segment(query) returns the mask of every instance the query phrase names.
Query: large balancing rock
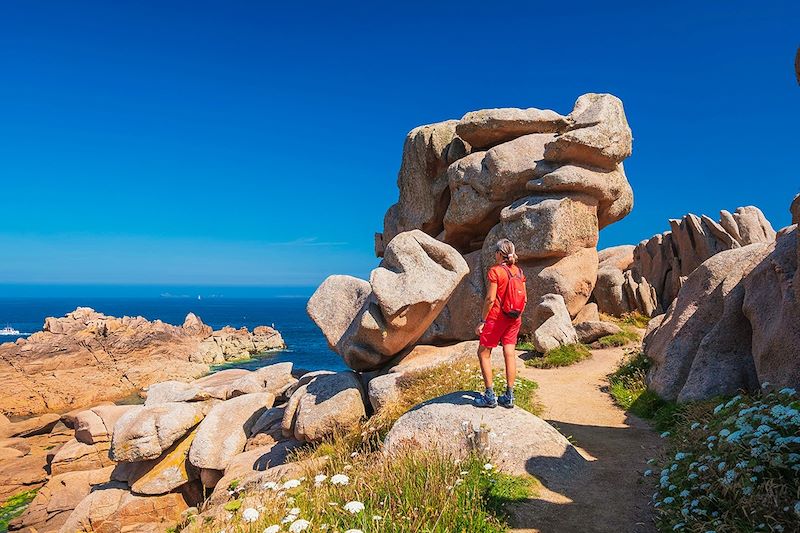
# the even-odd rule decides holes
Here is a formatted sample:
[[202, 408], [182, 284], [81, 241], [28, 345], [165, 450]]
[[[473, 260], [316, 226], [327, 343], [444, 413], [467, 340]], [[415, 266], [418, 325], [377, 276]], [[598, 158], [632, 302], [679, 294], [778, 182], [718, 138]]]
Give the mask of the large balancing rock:
[[359, 371], [374, 370], [382, 367], [405, 348], [417, 341], [444, 307], [456, 287], [469, 270], [465, 260], [456, 250], [419, 230], [400, 233], [386, 247], [383, 261], [371, 274], [369, 283], [347, 276], [332, 276], [326, 279], [310, 299], [307, 308], [309, 315], [324, 333], [332, 349], [341, 355], [348, 366]]

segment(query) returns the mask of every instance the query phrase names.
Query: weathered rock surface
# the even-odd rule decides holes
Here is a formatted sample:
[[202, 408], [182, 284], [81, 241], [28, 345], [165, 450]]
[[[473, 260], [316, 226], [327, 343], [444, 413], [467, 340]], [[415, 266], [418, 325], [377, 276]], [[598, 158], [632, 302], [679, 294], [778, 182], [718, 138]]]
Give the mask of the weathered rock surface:
[[767, 255], [744, 279], [744, 298], [742, 310], [752, 329], [752, 339], [751, 348], [756, 374], [760, 383], [767, 382], [776, 387], [798, 387], [800, 383], [800, 241], [798, 225], [782, 235], [767, 249]]
[[45, 434], [50, 432], [60, 420], [60, 415], [52, 413], [48, 413], [43, 415], [13, 423], [4, 417], [5, 423], [0, 425], [0, 438], [17, 437], [28, 437]]
[[752, 329], [742, 310], [746, 290], [742, 280], [763, 258], [768, 246], [762, 242], [716, 254], [691, 273], [682, 287], [678, 297], [669, 309], [658, 327], [652, 329], [644, 339], [644, 351], [654, 364], [648, 374], [648, 387], [665, 399], [683, 401], [699, 400], [717, 395], [733, 395], [739, 389], [752, 390], [758, 387], [758, 379], [750, 350]]
[[596, 303], [590, 302], [583, 307], [575, 316], [573, 319], [573, 324], [576, 324], [584, 322], [596, 322], [600, 321], [599, 313], [598, 308]]
[[452, 120], [415, 128], [407, 135], [403, 149], [402, 161], [397, 182], [400, 197], [398, 202], [387, 211], [384, 222], [384, 232], [376, 236], [376, 255], [382, 258], [385, 247], [397, 234], [414, 229], [419, 229], [431, 235], [436, 235], [442, 231], [443, 227], [442, 223], [449, 199], [448, 179], [445, 173], [449, 165], [469, 153], [469, 148], [455, 133], [457, 121]]
[[329, 277], [308, 301], [308, 313], [322, 330], [331, 346], [352, 369], [369, 370], [379, 368], [419, 338], [431, 324], [468, 270], [466, 262], [454, 249], [418, 230], [401, 233], [388, 244], [381, 265], [372, 272], [369, 284], [372, 292], [358, 279], [341, 276]]
[[69, 472], [53, 476], [39, 491], [24, 513], [10, 524], [10, 529], [15, 530], [30, 528], [36, 531], [45, 532], [57, 531], [66, 521], [70, 514], [86, 496], [88, 496], [94, 487], [108, 483], [113, 467], [109, 466], [104, 469]]
[[76, 441], [90, 445], [110, 441], [114, 426], [119, 418], [128, 411], [135, 407], [127, 405], [101, 405], [78, 413], [75, 417], [74, 427]]
[[145, 531], [149, 532], [162, 531], [176, 523], [184, 510], [188, 508], [188, 504], [180, 493], [171, 493], [159, 496], [138, 496], [110, 483], [108, 487], [93, 491], [79, 503], [60, 529], [60, 533], [92, 532], [97, 533], [118, 533], [124, 531]]
[[102, 442], [95, 444], [85, 444], [73, 439], [61, 446], [55, 454], [50, 464], [51, 474], [56, 475], [71, 471], [92, 470], [100, 469], [113, 465], [108, 453], [110, 445], [108, 441]]
[[132, 463], [120, 463], [114, 473], [113, 479], [127, 482], [132, 492], [141, 495], [156, 495], [168, 493], [198, 478], [200, 472], [188, 462], [188, 453], [198, 431], [196, 427], [188, 434], [177, 441], [157, 459]]
[[287, 440], [271, 445], [258, 448], [236, 455], [229, 463], [225, 470], [224, 475], [215, 485], [217, 489], [215, 490], [216, 496], [211, 496], [212, 500], [219, 500], [225, 498], [232, 481], [237, 480], [237, 488], [251, 479], [271, 468], [286, 464], [290, 452], [302, 446], [300, 442], [293, 440]]
[[189, 453], [189, 462], [198, 468], [224, 470], [232, 458], [243, 451], [254, 424], [265, 411], [272, 406], [275, 398], [271, 393], [263, 392], [242, 395], [218, 404], [213, 407], [200, 425]]
[[513, 108], [498, 108], [475, 111], [465, 114], [456, 126], [456, 134], [475, 149], [483, 149], [506, 142], [525, 135], [540, 133], [555, 133], [565, 130], [569, 124], [569, 119], [551, 110], [532, 108], [525, 109]]
[[545, 156], [548, 161], [565, 162], [577, 162], [584, 165], [612, 170], [632, 153], [632, 135], [624, 113], [622, 102], [612, 95], [589, 93], [579, 97], [572, 112], [569, 117], [572, 122], [570, 130], [559, 135], [557, 139], [548, 145]]
[[549, 488], [558, 487], [559, 483], [578, 473], [584, 461], [564, 436], [543, 420], [517, 407], [513, 409], [496, 409], [489, 412], [474, 406], [475, 392], [456, 392], [422, 403], [400, 417], [386, 436], [385, 449], [387, 453], [407, 453], [409, 448], [419, 448], [433, 450], [461, 459], [475, 449], [475, 430], [482, 429], [488, 433], [488, 453], [494, 466], [505, 472], [516, 475], [531, 474], [544, 481]]
[[42, 331], [31, 335], [28, 339], [0, 345], [0, 411], [16, 415], [27, 415], [52, 410], [64, 411], [97, 404], [104, 400], [122, 398], [152, 383], [173, 379], [188, 379], [207, 373], [210, 364], [223, 362], [228, 358], [241, 356], [245, 352], [253, 353], [284, 345], [280, 335], [270, 328], [259, 327], [251, 334], [241, 330], [214, 332], [208, 337], [210, 329], [191, 313], [181, 328], [158, 321], [149, 321], [141, 317], [110, 317], [88, 308], [79, 308], [61, 318], [47, 318]]
[[790, 212], [792, 216], [792, 224], [800, 224], [800, 193], [794, 199], [792, 203], [790, 208]]
[[776, 234], [758, 207], [748, 206], [739, 208], [733, 213], [724, 210], [720, 212], [720, 221], [716, 222], [709, 217], [689, 214], [678, 220], [670, 220], [671, 231], [656, 235], [647, 241], [643, 241], [633, 250], [633, 261], [625, 267], [624, 260], [616, 264], [611, 257], [600, 265], [594, 298], [602, 312], [618, 316], [628, 312], [637, 311], [647, 316], [661, 314], [675, 298], [686, 278], [704, 261], [721, 251], [738, 248], [757, 242], [769, 243], [774, 241]]
[[133, 462], [158, 458], [179, 439], [200, 423], [216, 402], [204, 402], [182, 403], [174, 402], [150, 406], [137, 406], [121, 416], [115, 426], [111, 443], [110, 456], [114, 461]]
[[577, 323], [574, 326], [577, 335], [578, 341], [585, 344], [589, 344], [598, 340], [603, 337], [622, 332], [621, 328], [615, 324], [609, 322], [599, 321], [586, 321]]
[[285, 436], [304, 442], [318, 442], [338, 432], [345, 432], [355, 427], [366, 415], [364, 396], [360, 379], [354, 372], [338, 372], [340, 373], [318, 376], [292, 394], [286, 407], [282, 424]]
[[541, 324], [533, 333], [533, 343], [537, 351], [544, 353], [565, 344], [572, 344], [578, 342], [577, 334], [565, 305], [563, 297], [559, 294], [547, 294], [540, 300], [534, 311], [534, 322]]

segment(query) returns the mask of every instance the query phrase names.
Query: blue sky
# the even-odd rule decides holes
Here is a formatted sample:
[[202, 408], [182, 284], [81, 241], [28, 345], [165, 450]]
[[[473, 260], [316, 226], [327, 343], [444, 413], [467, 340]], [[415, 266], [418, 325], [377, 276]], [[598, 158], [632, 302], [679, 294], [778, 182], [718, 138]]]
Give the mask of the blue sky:
[[748, 204], [760, 206], [776, 228], [789, 223], [788, 205], [799, 188], [800, 89], [794, 80], [793, 57], [800, 40], [800, 2], [622, 3], [486, 2], [366, 4], [327, 3], [274, 7], [265, 2], [9, 2], [0, 3], [0, 183], [0, 284], [314, 285], [333, 272], [366, 276], [377, 262], [372, 255], [372, 233], [381, 229], [383, 213], [398, 198], [395, 183], [405, 133], [418, 125], [461, 116], [467, 111], [489, 107], [541, 107], [569, 113], [576, 98], [584, 92], [610, 92], [622, 98], [634, 136], [634, 153], [625, 166], [636, 197], [633, 214], [601, 232], [601, 246], [636, 242], [669, 228], [667, 220], [689, 212], [710, 214]]

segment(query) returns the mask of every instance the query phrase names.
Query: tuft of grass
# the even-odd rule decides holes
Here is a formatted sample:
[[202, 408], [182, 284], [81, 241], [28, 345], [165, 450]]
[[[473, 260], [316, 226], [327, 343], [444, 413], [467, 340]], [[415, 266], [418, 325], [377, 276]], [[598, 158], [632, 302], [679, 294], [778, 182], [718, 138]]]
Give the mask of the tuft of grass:
[[795, 390], [787, 388], [779, 391], [751, 396], [738, 395], [730, 400], [697, 402], [682, 406], [671, 431], [661, 436], [668, 437], [668, 456], [658, 473], [650, 471], [644, 473], [658, 478], [658, 488], [653, 497], [659, 528], [663, 531], [717, 532], [800, 531], [800, 401]]
[[[408, 450], [409, 452], [389, 455], [374, 453], [332, 458], [323, 472], [307, 472], [297, 488], [284, 489], [280, 486], [274, 490], [268, 488], [240, 496], [236, 509], [228, 505], [223, 512], [202, 523], [189, 524], [186, 530], [213, 533], [223, 528], [229, 531], [259, 531], [288, 519], [280, 531], [288, 530], [289, 521], [300, 519], [309, 521], [311, 530], [343, 531], [357, 528], [364, 532], [398, 532], [419, 531], [443, 533], [457, 531], [496, 533], [508, 531], [505, 515], [505, 505], [534, 496], [538, 484], [533, 478], [506, 475], [485, 467], [485, 458], [474, 455], [460, 462], [434, 451]], [[259, 510], [257, 521], [245, 524], [242, 514], [250, 508]], [[347, 484], [335, 485], [330, 481], [335, 474], [347, 475]], [[364, 509], [354, 512], [344, 509], [349, 502], [359, 502]], [[315, 481], [315, 475], [329, 476], [322, 481]], [[289, 518], [292, 509], [299, 511]]]
[[549, 351], [540, 357], [533, 357], [525, 361], [525, 365], [529, 367], [544, 369], [568, 366], [587, 359], [591, 358], [591, 352], [588, 347], [582, 344], [568, 344]]
[[637, 342], [641, 339], [638, 334], [630, 329], [624, 329], [620, 332], [602, 337], [597, 341], [602, 348], [617, 347], [624, 346], [632, 342]]
[[39, 489], [26, 490], [8, 498], [0, 507], [0, 532], [7, 532], [9, 524], [13, 519], [21, 515], [35, 497]]
[[674, 418], [680, 409], [676, 404], [662, 400], [658, 395], [646, 388], [646, 375], [652, 363], [641, 350], [631, 350], [615, 371], [608, 375], [609, 387], [608, 391], [620, 407], [642, 418], [653, 421], [655, 427], [661, 431], [668, 429], [674, 424]]

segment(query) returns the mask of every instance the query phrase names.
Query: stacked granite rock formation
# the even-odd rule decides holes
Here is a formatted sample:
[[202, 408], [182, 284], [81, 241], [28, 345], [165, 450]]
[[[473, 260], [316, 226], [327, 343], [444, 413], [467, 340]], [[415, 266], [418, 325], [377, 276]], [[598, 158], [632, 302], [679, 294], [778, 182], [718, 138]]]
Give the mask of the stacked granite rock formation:
[[188, 314], [182, 326], [174, 326], [158, 320], [149, 321], [142, 317], [113, 317], [104, 315], [89, 308], [79, 308], [61, 318], [47, 317], [42, 331], [15, 342], [0, 344], [0, 412], [16, 415], [24, 415], [89, 406], [104, 400], [113, 400], [134, 393], [153, 382], [176, 378], [189, 379], [208, 372], [210, 365], [247, 357], [252, 354], [286, 347], [280, 333], [268, 326], [258, 326], [251, 333], [245, 328], [237, 330], [228, 327], [215, 332], [192, 313]]
[[746, 246], [755, 243], [769, 243], [774, 241], [776, 234], [769, 222], [756, 206], [738, 207], [734, 214], [722, 209], [719, 223], [705, 215], [700, 216], [689, 214], [678, 220], [670, 220], [671, 231], [656, 235], [636, 246], [619, 246], [600, 251], [597, 281], [593, 295], [600, 311], [616, 316], [635, 311], [647, 316], [654, 316], [663, 313], [675, 298], [686, 279], [701, 263], [720, 252]]
[[783, 228], [771, 242], [742, 243], [712, 256], [693, 270], [682, 284], [676, 298], [665, 314], [655, 317], [651, 322], [644, 344], [644, 352], [654, 362], [648, 376], [648, 386], [665, 399], [687, 401], [734, 394], [741, 390], [753, 391], [766, 382], [775, 387], [800, 387], [800, 242], [797, 223], [800, 218], [800, 202], [797, 196], [791, 206], [793, 225]]
[[[585, 307], [594, 287], [598, 264], [596, 246], [600, 229], [628, 215], [634, 198], [621, 162], [632, 153], [632, 137], [620, 99], [608, 94], [585, 94], [578, 99], [571, 113], [565, 116], [550, 110], [505, 108], [469, 112], [462, 118], [414, 128], [406, 138], [398, 181], [400, 199], [386, 213], [383, 232], [375, 235], [376, 255], [385, 259], [369, 283], [335, 275], [324, 282], [309, 303], [309, 313], [324, 332], [330, 344], [353, 369], [378, 368], [415, 343], [436, 344], [472, 339], [480, 316], [486, 272], [494, 262], [493, 244], [505, 237], [516, 243], [520, 266], [527, 276], [529, 311], [524, 315], [522, 334], [532, 334], [552, 314], [534, 311], [548, 296], [547, 306], [560, 305], [556, 315], [574, 317]], [[403, 298], [381, 288], [385, 268], [403, 275]], [[419, 247], [426, 248], [426, 253], [438, 266], [402, 257]], [[441, 269], [452, 274], [441, 276]]]

